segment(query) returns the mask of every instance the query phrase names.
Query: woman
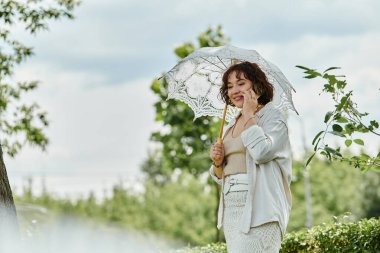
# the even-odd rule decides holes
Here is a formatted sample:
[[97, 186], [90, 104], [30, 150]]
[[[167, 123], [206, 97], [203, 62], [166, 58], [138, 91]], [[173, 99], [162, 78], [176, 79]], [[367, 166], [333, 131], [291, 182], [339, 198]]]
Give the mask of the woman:
[[218, 217], [218, 229], [223, 223], [228, 253], [262, 252], [279, 252], [281, 241], [285, 232], [289, 217], [291, 206], [291, 200], [290, 185], [292, 160], [287, 125], [283, 115], [272, 103], [273, 95], [273, 86], [268, 81], [264, 73], [255, 63], [244, 62], [230, 67], [223, 75], [223, 84], [220, 91], [223, 100], [233, 106], [241, 108], [241, 113], [229, 124], [225, 128], [223, 136], [223, 144], [213, 144], [210, 150], [210, 156], [213, 162], [210, 173], [214, 180], [222, 186]]

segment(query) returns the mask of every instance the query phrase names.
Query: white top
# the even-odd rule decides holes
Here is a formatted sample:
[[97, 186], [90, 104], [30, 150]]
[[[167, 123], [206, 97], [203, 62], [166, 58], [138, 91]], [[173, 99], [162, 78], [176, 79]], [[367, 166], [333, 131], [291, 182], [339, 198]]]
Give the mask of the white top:
[[[284, 235], [288, 224], [292, 200], [290, 189], [292, 162], [291, 150], [286, 121], [282, 113], [270, 103], [267, 104], [256, 114], [257, 124], [250, 127], [242, 132], [240, 137], [246, 149], [246, 157], [247, 173], [249, 181], [249, 188], [247, 197], [240, 226], [240, 230], [244, 233], [248, 233], [251, 227], [255, 227], [271, 221], [278, 221], [281, 229], [282, 235]], [[220, 229], [222, 225], [223, 211], [223, 190], [222, 188], [219, 206], [217, 227]], [[223, 187], [224, 178], [218, 180], [213, 171], [212, 165], [209, 172], [214, 180]], [[224, 134], [236, 122], [233, 120], [224, 128]]]

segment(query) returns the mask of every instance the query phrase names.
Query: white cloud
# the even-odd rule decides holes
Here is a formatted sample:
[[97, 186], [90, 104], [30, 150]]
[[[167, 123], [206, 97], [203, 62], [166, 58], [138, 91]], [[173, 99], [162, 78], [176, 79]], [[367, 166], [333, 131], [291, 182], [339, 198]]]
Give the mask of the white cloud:
[[[199, 32], [203, 31], [210, 25], [222, 24], [235, 44], [251, 42], [260, 43], [284, 42], [298, 39], [306, 34], [345, 36], [362, 34], [369, 31], [377, 31], [380, 27], [380, 21], [375, 10], [380, 8], [378, 1], [368, 0], [359, 3], [355, 1], [350, 2], [338, 1], [293, 1], [291, 5], [285, 1], [248, 1], [244, 0], [232, 2], [219, 0], [207, 1], [116, 1], [95, 0], [97, 1], [86, 1], [76, 10], [76, 17], [75, 21], [51, 22], [51, 32], [40, 34], [37, 39], [27, 37], [36, 48], [36, 59], [47, 60], [65, 68], [88, 70], [96, 72], [102, 71], [110, 79], [115, 79], [116, 83], [126, 81], [126, 74], [132, 78], [146, 78], [147, 73], [151, 76], [169, 67], [174, 63], [173, 46], [186, 41], [194, 41]], [[126, 64], [129, 68], [123, 69]]]
[[[380, 81], [380, 64], [376, 56], [380, 54], [380, 33], [372, 32], [367, 34], [344, 36], [321, 36], [308, 34], [298, 39], [284, 43], [282, 42], [251, 45], [245, 46], [248, 48], [256, 47], [267, 59], [270, 59], [278, 65], [293, 84], [297, 91], [294, 95], [294, 102], [301, 116], [295, 116], [291, 114], [290, 122], [291, 132], [293, 133], [292, 140], [295, 151], [301, 153], [303, 149], [303, 145], [300, 136], [301, 131], [305, 131], [307, 142], [309, 147], [312, 139], [315, 134], [324, 127], [323, 123], [324, 115], [327, 111], [333, 109], [331, 98], [326, 95], [318, 95], [322, 90], [324, 82], [322, 79], [317, 79], [309, 80], [301, 78], [303, 75], [301, 70], [294, 67], [296, 65], [302, 65], [322, 71], [327, 68], [333, 66], [341, 67], [343, 69], [333, 72], [339, 74], [344, 74], [348, 83], [347, 90], [354, 90], [354, 100], [358, 103], [360, 111], [370, 113], [369, 118], [377, 120], [380, 118], [380, 113], [377, 108], [380, 106], [379, 95]], [[366, 150], [374, 155], [380, 148], [377, 138], [365, 137], [366, 143]], [[301, 129], [299, 120], [302, 120], [306, 130]]]
[[132, 80], [128, 83], [112, 86], [102, 84], [102, 76], [93, 76], [86, 73], [77, 73], [67, 72], [63, 69], [57, 70], [44, 65], [29, 67], [18, 72], [21, 77], [34, 79], [42, 76], [45, 84], [27, 100], [37, 100], [43, 108], [47, 110], [52, 125], [46, 130], [51, 142], [46, 153], [28, 147], [14, 160], [8, 160], [7, 165], [11, 177], [23, 175], [40, 176], [58, 174], [62, 176], [73, 175], [83, 176], [83, 172], [93, 175], [106, 171], [106, 176], [113, 179], [113, 183], [118, 177], [131, 178], [139, 175], [139, 167], [146, 155], [149, 141], [150, 134], [155, 128], [153, 103], [155, 99], [149, 88], [151, 79], [139, 80]]
[[[369, 112], [373, 118], [379, 119], [379, 96], [380, 64], [376, 56], [380, 54], [380, 20], [377, 13], [380, 2], [375, 0], [355, 1], [296, 1], [291, 3], [284, 1], [252, 1], [242, 0], [235, 3], [228, 1], [151, 1], [93, 0], [84, 2], [76, 12], [77, 18], [73, 21], [66, 21], [51, 24], [51, 32], [41, 34], [35, 38], [18, 34], [29, 44], [35, 47], [36, 56], [17, 70], [17, 78], [42, 80], [43, 84], [34, 96], [48, 113], [52, 124], [47, 131], [52, 140], [47, 153], [42, 153], [38, 150], [27, 148], [16, 159], [7, 161], [10, 176], [63, 174], [72, 173], [80, 177], [91, 174], [101, 178], [107, 177], [103, 172], [114, 178], [138, 174], [139, 163], [145, 158], [150, 132], [157, 127], [154, 121], [153, 96], [148, 87], [152, 79], [175, 64], [176, 58], [172, 52], [174, 45], [187, 41], [194, 41], [199, 33], [211, 25], [221, 24], [234, 45], [257, 50], [266, 58], [280, 67], [297, 90], [293, 98], [301, 117], [291, 116], [291, 135], [297, 150], [301, 150], [299, 118], [304, 120], [308, 143], [322, 124], [323, 114], [329, 107], [329, 98], [317, 96], [321, 89], [321, 82], [302, 79], [302, 71], [293, 67], [298, 64], [321, 70], [331, 66], [340, 66], [355, 94], [361, 110]], [[373, 149], [379, 146], [369, 140]], [[56, 187], [64, 188], [63, 183]]]

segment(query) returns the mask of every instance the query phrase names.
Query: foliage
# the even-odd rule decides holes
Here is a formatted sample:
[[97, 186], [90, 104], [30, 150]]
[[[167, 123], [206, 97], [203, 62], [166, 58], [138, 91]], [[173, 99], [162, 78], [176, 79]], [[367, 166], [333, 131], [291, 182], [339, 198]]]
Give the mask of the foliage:
[[142, 193], [135, 193], [130, 189], [125, 189], [121, 184], [114, 187], [112, 197], [107, 198], [100, 202], [95, 199], [94, 195], [77, 200], [61, 199], [56, 198], [46, 191], [40, 196], [35, 196], [31, 190], [30, 186], [25, 188], [23, 196], [16, 197], [16, 203], [29, 203], [45, 207], [51, 211], [60, 214], [85, 217], [126, 227], [148, 232], [154, 232], [172, 239], [180, 240], [193, 245], [205, 244], [214, 240], [214, 235], [216, 220], [214, 212], [215, 201], [214, 194], [215, 189], [207, 185], [205, 181], [187, 173], [182, 173], [176, 178], [174, 177], [163, 185], [158, 185], [149, 180], [145, 184], [145, 191]]
[[335, 218], [335, 222], [332, 224], [324, 224], [314, 227], [307, 231], [290, 233], [285, 236], [285, 239], [282, 244], [282, 248], [280, 252], [360, 252], [380, 252], [380, 219], [378, 218], [364, 219], [357, 222], [348, 221], [347, 217]]
[[[367, 217], [374, 217], [379, 216], [380, 190], [378, 186], [380, 182], [380, 174], [373, 171], [363, 173], [344, 162], [330, 162], [317, 159], [313, 159], [309, 166], [309, 174], [311, 189], [311, 201], [313, 224], [320, 224], [328, 221], [330, 217], [342, 215], [346, 212], [350, 212], [357, 219]], [[292, 196], [293, 198], [292, 209], [288, 226], [288, 231], [296, 231], [305, 227], [306, 223], [305, 188], [303, 178], [296, 174], [291, 185]], [[293, 161], [293, 167], [294, 171], [304, 167], [303, 161]]]
[[363, 192], [362, 199], [362, 203], [363, 209], [365, 212], [364, 217], [380, 217], [380, 186], [379, 188], [380, 182], [380, 173], [369, 172], [365, 175], [365, 179], [362, 183], [360, 188], [359, 189]]
[[318, 77], [323, 78], [326, 82], [322, 91], [330, 95], [334, 104], [334, 109], [326, 113], [324, 121], [326, 128], [317, 133], [312, 142], [314, 148], [314, 152], [309, 158], [306, 165], [311, 161], [316, 153], [320, 153], [330, 160], [334, 159], [342, 161], [346, 161], [350, 164], [365, 171], [371, 169], [380, 172], [380, 151], [374, 158], [364, 152], [356, 156], [346, 156], [341, 151], [341, 147], [333, 148], [326, 143], [326, 135], [333, 135], [343, 139], [346, 147], [349, 147], [353, 144], [364, 146], [364, 142], [362, 139], [354, 138], [355, 133], [371, 133], [380, 137], [380, 133], [376, 132], [379, 127], [379, 123], [375, 120], [370, 120], [367, 125], [364, 121], [368, 113], [358, 111], [356, 103], [352, 100], [353, 90], [346, 91], [347, 80], [341, 80], [340, 77], [330, 73], [331, 70], [340, 69], [336, 67], [329, 68], [322, 73], [316, 71], [300, 65], [296, 67], [303, 69], [306, 74], [305, 78], [310, 79]]
[[[199, 175], [209, 168], [210, 162], [207, 150], [218, 136], [219, 126], [219, 120], [214, 117], [204, 117], [194, 120], [194, 113], [187, 105], [182, 102], [174, 100], [167, 100], [167, 81], [162, 77], [161, 79], [152, 81], [151, 89], [159, 100], [155, 103], [156, 117], [156, 121], [162, 124], [162, 130], [152, 133], [151, 138], [154, 142], [160, 145], [158, 149], [152, 152], [142, 168], [152, 179], [160, 178], [164, 180], [169, 178], [173, 170], [178, 169], [192, 173], [194, 175]], [[188, 42], [177, 47], [174, 51], [180, 60], [198, 48], [212, 46], [220, 46], [226, 44], [228, 40], [222, 31], [221, 26], [214, 28], [210, 28], [203, 32], [198, 37], [198, 45]]]
[[25, 94], [38, 88], [38, 81], [24, 81], [18, 82], [14, 81], [12, 77], [16, 66], [20, 64], [33, 55], [33, 49], [23, 44], [12, 36], [12, 29], [23, 27], [26, 32], [35, 35], [41, 31], [48, 29], [48, 21], [53, 19], [67, 18], [72, 19], [74, 7], [80, 3], [75, 0], [66, 0], [44, 1], [24, 1], [0, 0], [0, 122], [1, 144], [8, 155], [15, 156], [26, 143], [38, 146], [45, 150], [48, 143], [48, 139], [42, 130], [48, 125], [48, 121], [46, 117], [46, 112], [42, 111], [37, 103], [33, 103], [29, 104], [21, 102]]
[[[45, 208], [53, 213], [83, 217], [108, 223], [118, 226], [126, 227], [155, 233], [193, 245], [203, 245], [215, 241], [215, 233], [216, 221], [215, 208], [217, 201], [214, 196], [216, 189], [205, 182], [207, 175], [196, 177], [187, 173], [181, 173], [177, 170], [165, 184], [158, 184], [150, 180], [144, 183], [145, 192], [137, 192], [120, 184], [114, 187], [112, 196], [106, 198], [101, 201], [97, 200], [93, 194], [85, 198], [74, 200], [56, 198], [45, 190], [40, 196], [35, 196], [31, 190], [31, 184], [24, 189], [24, 194], [15, 199], [19, 204], [31, 203]], [[364, 174], [342, 163], [331, 163], [315, 159], [310, 165], [313, 217], [316, 225], [328, 222], [332, 216], [338, 216], [348, 212], [352, 213], [351, 217], [356, 220], [361, 218], [379, 214], [376, 210], [380, 201], [380, 194], [372, 190], [377, 188], [380, 177], [380, 173], [369, 172]], [[304, 195], [304, 185], [302, 180], [296, 178], [291, 187], [293, 198], [293, 206], [287, 231], [291, 232], [305, 229], [306, 217]], [[302, 166], [302, 162], [294, 161], [295, 166]]]
[[[335, 218], [335, 222], [332, 224], [324, 224], [314, 227], [307, 231], [295, 232], [286, 234], [281, 246], [280, 253], [309, 252], [313, 253], [326, 252], [337, 253], [344, 252], [371, 253], [380, 252], [380, 219], [376, 218], [368, 219], [364, 219], [357, 222], [346, 221], [344, 216], [343, 218]], [[175, 251], [177, 253], [227, 253], [226, 245], [223, 243], [217, 243], [201, 247], [187, 248]]]
[[227, 252], [227, 248], [225, 243], [213, 243], [205, 246], [189, 247], [184, 248], [179, 250], [176, 250], [175, 253], [225, 253]]

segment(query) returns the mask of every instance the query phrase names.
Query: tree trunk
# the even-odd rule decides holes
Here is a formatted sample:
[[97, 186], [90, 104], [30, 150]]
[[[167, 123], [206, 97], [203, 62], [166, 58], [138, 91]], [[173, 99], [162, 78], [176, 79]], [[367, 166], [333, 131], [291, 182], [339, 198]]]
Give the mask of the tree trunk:
[[9, 182], [5, 165], [3, 157], [3, 152], [0, 144], [0, 243], [2, 243], [15, 235], [18, 236], [18, 224], [16, 210], [12, 193]]

